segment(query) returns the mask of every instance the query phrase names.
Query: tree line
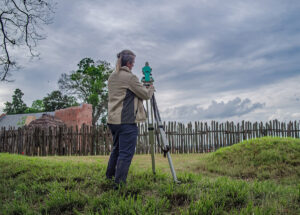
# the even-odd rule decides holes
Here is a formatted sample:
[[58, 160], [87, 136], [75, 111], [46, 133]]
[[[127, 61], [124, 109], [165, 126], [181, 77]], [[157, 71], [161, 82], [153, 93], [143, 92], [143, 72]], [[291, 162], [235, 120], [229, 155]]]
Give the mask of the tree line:
[[7, 114], [19, 114], [28, 113], [49, 112], [73, 106], [78, 106], [80, 102], [92, 104], [92, 124], [95, 125], [98, 123], [106, 123], [108, 98], [107, 81], [109, 76], [113, 70], [108, 62], [104, 61], [99, 61], [95, 62], [92, 58], [83, 58], [78, 64], [78, 69], [69, 73], [63, 73], [59, 79], [58, 82], [59, 89], [49, 93], [44, 98], [35, 100], [32, 103], [30, 107], [26, 105], [22, 98], [25, 94], [19, 88], [15, 89], [11, 102], [7, 101], [3, 110]]

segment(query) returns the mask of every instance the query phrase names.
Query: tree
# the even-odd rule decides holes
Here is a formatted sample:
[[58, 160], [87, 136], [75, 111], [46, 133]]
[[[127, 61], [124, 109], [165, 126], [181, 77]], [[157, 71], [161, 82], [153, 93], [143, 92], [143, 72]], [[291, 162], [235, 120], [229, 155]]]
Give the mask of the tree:
[[63, 73], [60, 78], [58, 82], [60, 90], [61, 90], [75, 96], [83, 101], [87, 103], [92, 104], [92, 111], [93, 109], [92, 118], [92, 124], [95, 125], [101, 116], [101, 121], [105, 123], [107, 113], [108, 97], [107, 82], [108, 78], [112, 71], [110, 64], [105, 61], [99, 61], [95, 63], [91, 58], [84, 58], [79, 62], [78, 66], [78, 70], [73, 71], [69, 74]]
[[34, 102], [33, 100], [32, 106], [27, 108], [25, 111], [25, 113], [35, 113], [44, 112], [45, 110], [45, 109], [44, 105], [43, 100], [35, 100]]
[[0, 81], [8, 81], [8, 77], [12, 69], [17, 69], [18, 67], [15, 58], [13, 58], [11, 51], [17, 47], [19, 48], [26, 47], [32, 57], [37, 57], [39, 54], [35, 50], [39, 40], [45, 39], [45, 35], [41, 35], [42, 25], [51, 24], [54, 4], [52, 0], [0, 0], [0, 42], [1, 50], [0, 63], [1, 67], [0, 72]]
[[22, 99], [22, 98], [24, 94], [21, 90], [17, 88], [14, 92], [14, 95], [12, 97], [12, 102], [7, 102], [5, 103], [5, 107], [3, 111], [7, 113], [8, 114], [20, 114], [24, 113], [24, 111], [28, 108]]
[[57, 90], [52, 92], [47, 96], [43, 98], [44, 111], [54, 111], [56, 110], [74, 106], [77, 106], [78, 104], [75, 97], [71, 96], [63, 95], [61, 91]]
[[45, 110], [45, 106], [44, 105], [43, 100], [37, 100], [33, 101], [31, 108], [32, 107], [34, 109], [40, 111], [38, 112], [43, 112]]

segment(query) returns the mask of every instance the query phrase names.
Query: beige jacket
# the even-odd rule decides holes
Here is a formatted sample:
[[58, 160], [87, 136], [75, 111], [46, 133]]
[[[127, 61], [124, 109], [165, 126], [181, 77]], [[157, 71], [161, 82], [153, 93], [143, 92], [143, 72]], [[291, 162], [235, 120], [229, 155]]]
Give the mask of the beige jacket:
[[129, 69], [129, 68], [125, 66], [120, 68], [119, 72], [114, 71], [110, 76], [108, 80], [108, 124], [126, 124], [143, 122], [147, 119], [145, 109], [143, 105], [143, 100], [147, 100], [151, 98], [155, 90], [152, 88], [147, 89]]

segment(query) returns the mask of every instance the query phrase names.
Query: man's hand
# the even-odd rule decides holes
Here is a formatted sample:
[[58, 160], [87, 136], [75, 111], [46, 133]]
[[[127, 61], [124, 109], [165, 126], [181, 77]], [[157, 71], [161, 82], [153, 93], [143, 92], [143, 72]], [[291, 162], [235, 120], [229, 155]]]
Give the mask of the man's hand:
[[153, 84], [149, 85], [146, 85], [146, 88], [149, 89], [153, 89], [155, 92], [155, 89], [153, 85]]

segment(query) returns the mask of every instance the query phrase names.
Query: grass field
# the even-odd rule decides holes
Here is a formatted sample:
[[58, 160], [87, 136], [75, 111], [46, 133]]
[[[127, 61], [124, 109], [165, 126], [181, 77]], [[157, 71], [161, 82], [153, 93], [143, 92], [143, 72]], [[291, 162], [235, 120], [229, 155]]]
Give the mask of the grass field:
[[104, 179], [108, 156], [64, 157], [30, 157], [0, 153], [0, 214], [300, 214], [300, 140], [277, 138], [262, 138], [241, 143], [207, 154], [171, 155], [181, 184], [177, 185], [173, 184], [167, 160], [161, 155], [156, 155], [156, 163], [157, 175], [153, 176], [151, 168], [151, 155], [135, 155], [129, 173], [127, 186], [116, 191], [112, 189], [112, 183]]

